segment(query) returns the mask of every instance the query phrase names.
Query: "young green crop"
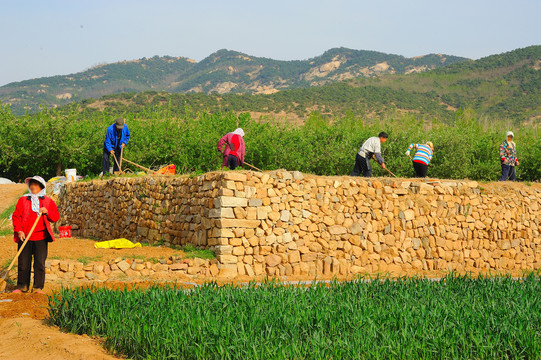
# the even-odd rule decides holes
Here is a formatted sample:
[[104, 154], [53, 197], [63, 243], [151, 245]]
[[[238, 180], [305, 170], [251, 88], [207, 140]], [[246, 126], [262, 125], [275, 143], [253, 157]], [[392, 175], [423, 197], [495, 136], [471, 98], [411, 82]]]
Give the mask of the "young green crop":
[[70, 332], [104, 337], [106, 348], [134, 359], [424, 359], [494, 359], [498, 358], [541, 359], [541, 278], [537, 275], [530, 275], [518, 281], [507, 277], [474, 279], [467, 277], [450, 276], [440, 281], [422, 279], [378, 280], [313, 285], [307, 288], [282, 285], [274, 282], [248, 286], [243, 288], [208, 284], [190, 291], [168, 287], [155, 287], [144, 290], [115, 290], [93, 288], [63, 289], [50, 297], [48, 322]]

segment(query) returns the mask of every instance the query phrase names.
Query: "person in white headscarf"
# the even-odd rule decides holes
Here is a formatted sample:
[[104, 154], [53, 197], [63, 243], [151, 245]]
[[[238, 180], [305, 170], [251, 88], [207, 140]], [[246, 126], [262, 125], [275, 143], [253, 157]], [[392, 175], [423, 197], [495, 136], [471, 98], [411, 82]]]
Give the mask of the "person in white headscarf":
[[242, 128], [237, 128], [236, 130], [223, 136], [220, 140], [217, 147], [219, 152], [222, 153], [223, 159], [222, 168], [227, 167], [232, 170], [239, 166], [243, 166], [245, 155], [245, 147], [244, 138], [245, 134]]
[[511, 130], [506, 133], [506, 140], [500, 145], [500, 149], [499, 153], [500, 157], [502, 172], [501, 178], [498, 180], [503, 181], [516, 181], [516, 176], [515, 167], [519, 165], [519, 161], [517, 157], [516, 145], [514, 141], [514, 134]]
[[[48, 247], [48, 243], [54, 241], [53, 231], [50, 223], [55, 222], [59, 220], [59, 213], [56, 205], [52, 199], [46, 196], [46, 182], [41, 176], [35, 176], [24, 181], [28, 185], [29, 193], [20, 198], [12, 215], [12, 219], [14, 230], [14, 240], [18, 245], [18, 249], [20, 249], [25, 240], [28, 240], [25, 246], [18, 258], [18, 271], [17, 288], [14, 292], [27, 292], [30, 286], [32, 257], [34, 261], [34, 277], [33, 292], [42, 294], [45, 280], [45, 262], [47, 257]], [[34, 230], [28, 239], [27, 237], [35, 223], [36, 225]]]

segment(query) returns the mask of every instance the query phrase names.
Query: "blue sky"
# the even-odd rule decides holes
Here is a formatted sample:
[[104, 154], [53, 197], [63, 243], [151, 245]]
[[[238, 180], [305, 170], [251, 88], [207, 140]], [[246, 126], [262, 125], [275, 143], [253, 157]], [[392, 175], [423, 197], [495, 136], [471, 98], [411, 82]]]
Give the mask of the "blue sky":
[[230, 0], [154, 0], [150, 1], [128, 0], [0, 0], [0, 85], [37, 77], [77, 72], [96, 64], [160, 55], [185, 56], [198, 61], [219, 49], [225, 48], [253, 55], [285, 60], [310, 58], [334, 47], [374, 50], [408, 56], [415, 56], [430, 53], [442, 53], [477, 58], [522, 47], [541, 44], [541, 0], [447, 0], [389, 0], [385, 1], [321, 0], [258, 1]]

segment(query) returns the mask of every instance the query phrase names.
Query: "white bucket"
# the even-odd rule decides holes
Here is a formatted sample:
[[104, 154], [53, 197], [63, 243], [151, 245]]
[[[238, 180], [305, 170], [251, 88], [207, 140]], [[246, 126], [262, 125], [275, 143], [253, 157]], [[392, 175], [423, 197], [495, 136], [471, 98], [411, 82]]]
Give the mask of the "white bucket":
[[66, 182], [72, 182], [76, 181], [77, 177], [76, 169], [67, 169], [65, 170]]

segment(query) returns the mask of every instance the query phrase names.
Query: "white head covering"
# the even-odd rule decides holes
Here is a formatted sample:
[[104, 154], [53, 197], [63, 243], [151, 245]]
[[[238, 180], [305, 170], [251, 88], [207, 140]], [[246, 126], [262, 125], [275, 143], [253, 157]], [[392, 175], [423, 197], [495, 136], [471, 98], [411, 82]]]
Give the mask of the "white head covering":
[[237, 128], [233, 133], [233, 134], [240, 135], [242, 137], [246, 136], [245, 135], [245, 134], [242, 128]]
[[29, 193], [24, 195], [27, 196], [31, 198], [32, 206], [32, 211], [37, 212], [35, 213], [39, 214], [39, 198], [42, 197], [46, 195], [46, 183], [44, 179], [42, 177], [38, 176], [33, 176], [35, 177], [27, 178], [25, 179], [25, 183], [29, 186], [30, 181], [32, 180], [36, 181], [42, 185], [42, 189], [38, 194], [34, 194], [30, 192]]
[[511, 142], [507, 142], [511, 145], [510, 146], [514, 148], [516, 145], [514, 141], [514, 134], [512, 131], [508, 131], [506, 134], [506, 141], [509, 136], [512, 136], [513, 138], [513, 139]]

